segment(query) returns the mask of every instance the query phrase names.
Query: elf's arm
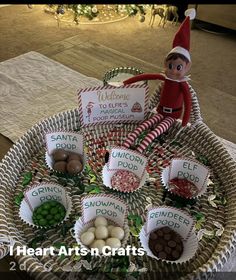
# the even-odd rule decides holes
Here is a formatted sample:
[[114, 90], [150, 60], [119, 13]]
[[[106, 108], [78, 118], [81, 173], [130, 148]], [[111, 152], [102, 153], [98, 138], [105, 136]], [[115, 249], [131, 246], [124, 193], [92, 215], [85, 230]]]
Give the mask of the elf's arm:
[[184, 107], [184, 113], [182, 121], [182, 126], [186, 126], [188, 122], [190, 117], [191, 109], [192, 104], [191, 95], [188, 84], [186, 82], [182, 82], [184, 83], [181, 83], [182, 93], [183, 91]]
[[138, 75], [137, 75], [128, 79], [123, 82], [124, 84], [125, 85], [140, 81], [147, 80], [160, 80], [164, 81], [165, 80], [165, 76], [161, 74], [140, 74]]

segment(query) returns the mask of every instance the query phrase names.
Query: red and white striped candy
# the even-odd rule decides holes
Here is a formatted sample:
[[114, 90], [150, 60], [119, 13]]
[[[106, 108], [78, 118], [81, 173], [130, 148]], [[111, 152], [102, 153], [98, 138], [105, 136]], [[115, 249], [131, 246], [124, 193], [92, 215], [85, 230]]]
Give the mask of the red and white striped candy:
[[152, 143], [153, 140], [163, 133], [168, 130], [170, 126], [174, 123], [175, 120], [174, 119], [170, 117], [166, 117], [154, 130], [147, 134], [145, 138], [138, 148], [137, 147], [137, 151], [141, 153], [146, 149], [148, 145]]
[[182, 197], [187, 198], [192, 198], [198, 195], [198, 188], [191, 182], [185, 179], [176, 178], [172, 178], [168, 183], [168, 190], [173, 193]]
[[139, 135], [144, 131], [148, 129], [154, 125], [160, 122], [164, 117], [160, 114], [156, 114], [151, 118], [145, 121], [136, 128], [133, 132], [129, 134], [127, 138], [123, 144], [124, 147], [129, 148], [134, 142]]
[[111, 181], [111, 186], [116, 189], [123, 192], [131, 192], [135, 190], [139, 187], [140, 183], [140, 179], [132, 172], [125, 170], [119, 170], [112, 176]]

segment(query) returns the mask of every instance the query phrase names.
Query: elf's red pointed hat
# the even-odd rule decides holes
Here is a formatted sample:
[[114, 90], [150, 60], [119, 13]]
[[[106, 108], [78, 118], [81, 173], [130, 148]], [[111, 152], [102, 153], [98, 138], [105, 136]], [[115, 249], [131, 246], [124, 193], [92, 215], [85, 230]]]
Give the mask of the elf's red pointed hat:
[[193, 8], [186, 10], [185, 13], [186, 18], [185, 19], [182, 23], [178, 31], [177, 32], [173, 41], [173, 46], [172, 44], [173, 49], [168, 53], [168, 55], [172, 53], [179, 53], [183, 55], [190, 61], [191, 61], [189, 50], [190, 50], [190, 20], [194, 19], [196, 15], [196, 10]]

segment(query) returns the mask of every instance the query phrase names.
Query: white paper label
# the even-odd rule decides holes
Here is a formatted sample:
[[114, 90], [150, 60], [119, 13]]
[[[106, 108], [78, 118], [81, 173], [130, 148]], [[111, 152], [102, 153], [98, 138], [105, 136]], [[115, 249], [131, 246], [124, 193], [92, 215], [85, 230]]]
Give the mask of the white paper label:
[[65, 189], [59, 185], [51, 183], [45, 183], [43, 184], [36, 185], [31, 188], [30, 188], [25, 191], [25, 195], [26, 201], [30, 208], [33, 209], [37, 207], [43, 203], [50, 200], [55, 200], [61, 203], [66, 207], [67, 203]]
[[80, 116], [80, 120], [83, 125], [87, 125], [91, 124], [109, 122], [135, 122], [144, 120], [146, 112], [147, 100], [148, 87], [145, 85], [128, 85], [126, 86], [118, 87], [118, 88], [110, 86], [85, 89], [78, 92], [79, 102]]
[[66, 132], [59, 132], [47, 133], [46, 135], [46, 139], [47, 151], [50, 156], [54, 149], [62, 149], [68, 151], [74, 152], [79, 154], [82, 155], [84, 154], [83, 143], [83, 135], [79, 133], [73, 132], [68, 132], [64, 131]]
[[140, 179], [143, 177], [144, 173], [147, 163], [148, 158], [139, 153], [135, 151], [131, 150], [121, 147], [116, 147], [112, 148], [109, 154], [108, 170], [125, 170], [130, 171], [137, 175]]
[[102, 216], [116, 223], [120, 226], [124, 226], [124, 221], [126, 217], [127, 213], [127, 206], [125, 203], [118, 199], [112, 196], [108, 195], [95, 195], [93, 196], [88, 196], [83, 198], [82, 201], [82, 208], [83, 216], [82, 218], [84, 223], [87, 223], [94, 219], [98, 216]]
[[191, 182], [200, 190], [207, 184], [207, 180], [208, 178], [209, 172], [208, 168], [201, 164], [196, 161], [185, 159], [173, 159], [170, 168], [169, 178], [170, 180], [177, 177], [181, 179], [185, 179]]
[[155, 229], [157, 229], [166, 226], [170, 227], [172, 229], [181, 235], [185, 241], [187, 239], [193, 227], [194, 221], [191, 216], [184, 212], [180, 210], [170, 207], [156, 207], [158, 208], [153, 208], [149, 210], [147, 214], [146, 233], [148, 234]]

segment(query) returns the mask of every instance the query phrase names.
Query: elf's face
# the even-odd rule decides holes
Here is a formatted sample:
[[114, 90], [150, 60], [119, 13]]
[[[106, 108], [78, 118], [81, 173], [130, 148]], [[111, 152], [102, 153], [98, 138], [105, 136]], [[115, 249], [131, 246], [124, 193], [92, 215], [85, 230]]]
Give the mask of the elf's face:
[[169, 59], [169, 60], [165, 62], [165, 73], [168, 78], [176, 80], [181, 80], [189, 70], [191, 65], [191, 63], [190, 62], [186, 63], [185, 61], [180, 58], [176, 58], [178, 59]]

